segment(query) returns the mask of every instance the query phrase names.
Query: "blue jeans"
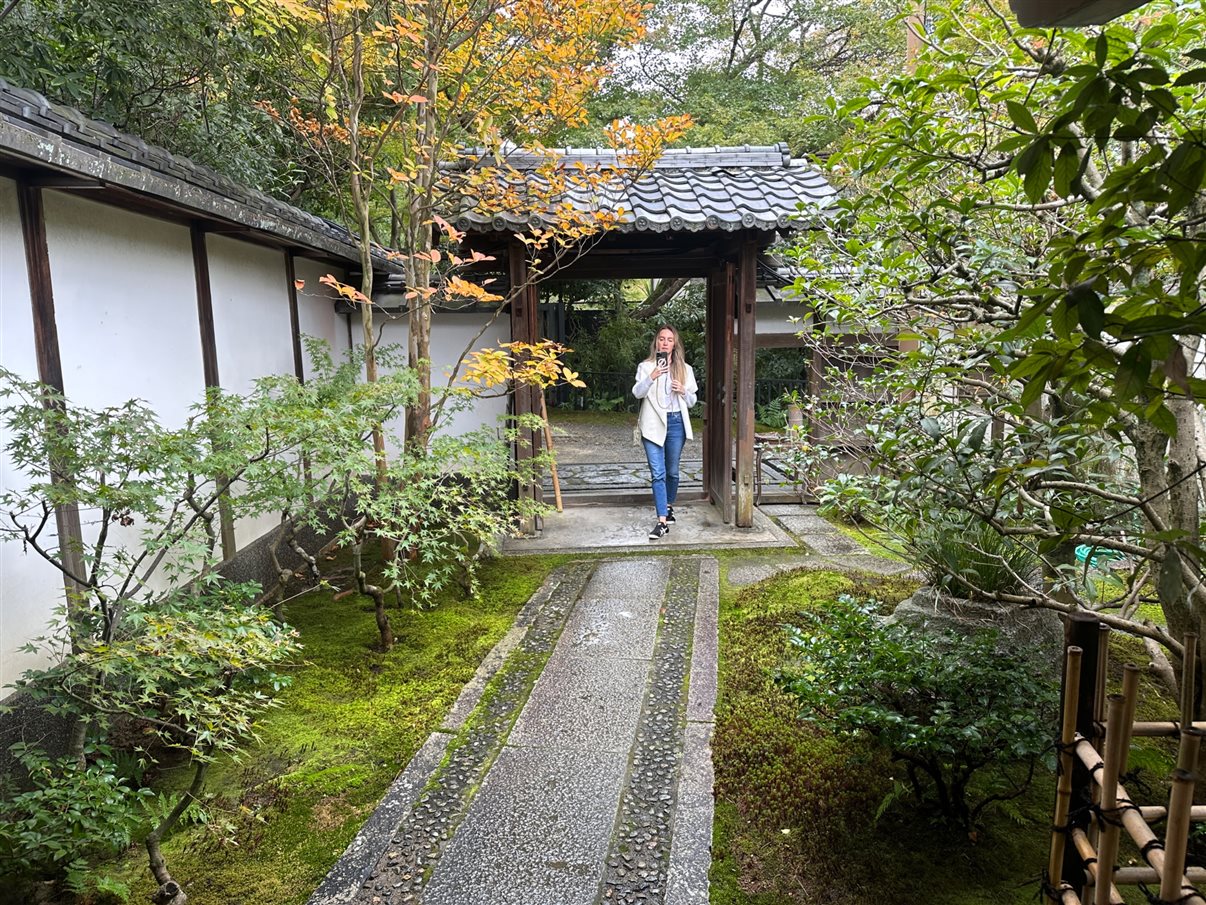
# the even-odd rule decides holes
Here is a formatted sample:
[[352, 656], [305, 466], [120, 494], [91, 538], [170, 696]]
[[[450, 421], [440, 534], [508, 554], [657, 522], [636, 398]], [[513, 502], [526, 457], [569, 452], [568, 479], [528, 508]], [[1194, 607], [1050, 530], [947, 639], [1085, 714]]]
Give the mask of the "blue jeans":
[[650, 470], [655, 509], [659, 518], [664, 518], [668, 513], [668, 506], [675, 502], [680, 479], [679, 468], [681, 453], [685, 440], [685, 431], [681, 413], [672, 412], [667, 414], [667, 432], [664, 446], [658, 445], [646, 438], [642, 438]]

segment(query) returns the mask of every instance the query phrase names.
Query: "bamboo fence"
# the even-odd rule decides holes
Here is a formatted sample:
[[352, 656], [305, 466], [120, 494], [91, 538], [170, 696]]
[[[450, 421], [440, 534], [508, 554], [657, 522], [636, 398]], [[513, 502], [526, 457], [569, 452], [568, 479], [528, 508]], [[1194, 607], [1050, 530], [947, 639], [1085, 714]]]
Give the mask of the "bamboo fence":
[[[1206, 882], [1206, 869], [1185, 865], [1191, 822], [1206, 820], [1206, 806], [1193, 806], [1198, 757], [1206, 722], [1193, 722], [1197, 635], [1185, 636], [1180, 720], [1135, 722], [1140, 669], [1132, 664], [1124, 664], [1121, 694], [1106, 695], [1108, 627], [1093, 620], [1069, 624], [1068, 640], [1087, 643], [1066, 645], [1058, 779], [1050, 852], [1044, 883], [1046, 900], [1069, 905], [1125, 905], [1119, 887], [1141, 885], [1149, 902], [1182, 905], [1206, 905], [1206, 899], [1193, 884]], [[1120, 780], [1126, 773], [1131, 740], [1136, 737], [1179, 737], [1180, 743], [1167, 806], [1139, 806]], [[1117, 866], [1124, 831], [1141, 855], [1147, 866]], [[1166, 825], [1163, 840], [1151, 828], [1161, 820]]]

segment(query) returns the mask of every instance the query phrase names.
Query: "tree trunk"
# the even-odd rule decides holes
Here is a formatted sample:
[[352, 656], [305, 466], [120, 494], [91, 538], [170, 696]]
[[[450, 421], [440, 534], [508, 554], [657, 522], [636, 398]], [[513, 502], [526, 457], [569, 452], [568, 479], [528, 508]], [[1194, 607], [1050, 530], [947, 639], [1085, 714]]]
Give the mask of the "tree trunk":
[[171, 831], [188, 807], [199, 798], [209, 766], [209, 761], [199, 761], [196, 765], [192, 783], [173, 809], [146, 838], [145, 843], [149, 858], [149, 868], [159, 887], [151, 897], [155, 905], [184, 905], [189, 900], [180, 885], [171, 877], [161, 850], [160, 844], [165, 835]]
[[438, 40], [441, 7], [433, 0], [426, 4], [427, 25], [424, 50], [426, 64], [425, 93], [427, 100], [421, 107], [421, 126], [417, 152], [419, 156], [418, 176], [411, 191], [409, 209], [408, 290], [417, 293], [409, 310], [408, 363], [418, 377], [418, 395], [414, 405], [408, 411], [406, 425], [406, 441], [408, 450], [421, 452], [426, 450], [430, 431], [432, 406], [430, 353], [432, 306], [432, 264], [430, 253], [433, 246], [432, 226], [433, 193], [438, 176], [438, 127], [436, 116], [438, 101]]

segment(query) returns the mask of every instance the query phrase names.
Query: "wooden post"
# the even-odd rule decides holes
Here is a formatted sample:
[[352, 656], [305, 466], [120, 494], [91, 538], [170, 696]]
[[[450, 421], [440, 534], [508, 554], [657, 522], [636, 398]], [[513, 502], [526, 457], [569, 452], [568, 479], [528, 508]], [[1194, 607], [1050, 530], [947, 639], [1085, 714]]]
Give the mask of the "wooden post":
[[[538, 315], [533, 289], [529, 282], [525, 246], [513, 237], [508, 248], [508, 261], [510, 281], [511, 341], [532, 343], [536, 341], [536, 319]], [[529, 468], [540, 440], [538, 433], [527, 428], [519, 427], [514, 451], [516, 464], [523, 468]], [[518, 417], [538, 413], [531, 387], [515, 387], [512, 394], [512, 414]], [[521, 499], [537, 500], [539, 491], [536, 481], [520, 481], [518, 492]], [[536, 530], [535, 516], [528, 515], [521, 518], [520, 531], [531, 536]]]
[[295, 375], [300, 384], [305, 382], [304, 360], [300, 326], [299, 308], [294, 255], [292, 251], [286, 251], [284, 256], [286, 271], [286, 287], [288, 295], [289, 305], [291, 337]]
[[[210, 275], [205, 231], [199, 222], [192, 222], [190, 231], [195, 277], [200, 337], [205, 384], [207, 389], [220, 387]], [[233, 519], [226, 496], [229, 483], [223, 480], [223, 496], [218, 500], [219, 512], [220, 537], [223, 559], [231, 559], [237, 550]]]
[[[38, 376], [40, 382], [55, 389], [59, 394], [65, 394], [43, 203], [41, 188], [22, 182], [18, 184], [18, 204], [26, 259]], [[83, 558], [82, 528], [77, 503], [55, 506], [55, 521], [63, 565], [71, 575], [64, 575], [64, 589], [69, 613], [74, 615], [81, 604], [82, 588], [71, 576], [86, 577], [87, 571]], [[58, 484], [70, 476], [58, 474], [52, 465], [51, 482]]]
[[[1086, 739], [1094, 739], [1097, 734], [1096, 714], [1097, 710], [1096, 696], [1098, 669], [1103, 634], [1100, 630], [1100, 620], [1087, 613], [1075, 612], [1067, 615], [1065, 625], [1065, 647], [1079, 647], [1082, 651], [1081, 680], [1074, 689], [1069, 687], [1066, 673], [1062, 693], [1065, 698], [1070, 695], [1076, 697], [1076, 731]], [[1089, 826], [1089, 806], [1093, 803], [1094, 787], [1092, 776], [1078, 757], [1073, 761], [1070, 812], [1079, 815], [1071, 821], [1071, 825], [1087, 831]], [[1078, 896], [1082, 894], [1084, 874], [1079, 857], [1070, 847], [1065, 846], [1061, 875], [1072, 887]]]
[[737, 388], [736, 507], [735, 522], [738, 527], [753, 527], [754, 418], [755, 340], [755, 313], [758, 246], [752, 238], [742, 242], [738, 272], [737, 315], [738, 335], [737, 368]]

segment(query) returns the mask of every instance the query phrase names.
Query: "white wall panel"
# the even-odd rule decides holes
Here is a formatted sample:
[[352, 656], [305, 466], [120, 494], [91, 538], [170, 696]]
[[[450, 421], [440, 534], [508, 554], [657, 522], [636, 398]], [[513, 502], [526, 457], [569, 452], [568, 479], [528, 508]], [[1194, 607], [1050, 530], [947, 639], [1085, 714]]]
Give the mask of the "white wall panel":
[[[497, 347], [499, 343], [510, 341], [510, 322], [505, 313], [490, 323], [492, 316], [489, 312], [458, 313], [438, 312], [433, 315], [431, 337], [432, 387], [446, 387], [451, 370], [466, 348]], [[456, 414], [440, 429], [451, 434], [463, 433], [484, 425], [494, 427], [499, 423], [497, 419], [507, 412], [507, 398], [481, 399], [470, 409]], [[408, 338], [408, 330], [405, 317], [387, 322], [382, 335], [383, 343], [396, 343], [405, 348]], [[392, 425], [400, 438], [403, 434], [401, 418]], [[384, 295], [379, 301], [387, 304], [394, 300]], [[475, 339], [484, 327], [486, 332]]]
[[[31, 639], [45, 633], [56, 606], [63, 600], [63, 584], [58, 572], [35, 555], [24, 552], [19, 542], [0, 541], [0, 699], [11, 691], [5, 688], [26, 670], [43, 664], [44, 658], [22, 652], [17, 649]], [[37, 379], [38, 375], [27, 270], [15, 182], [0, 177], [0, 365], [26, 379]], [[28, 487], [28, 477], [17, 470], [3, 453], [9, 439], [0, 427], [0, 494]]]
[[[334, 273], [336, 277], [343, 279], [345, 274], [327, 264], [298, 257], [295, 261], [295, 278], [304, 282], [303, 288], [298, 291], [299, 330], [303, 336], [313, 336], [327, 342], [336, 361], [340, 360], [349, 348], [347, 324], [347, 317], [335, 313], [336, 292], [318, 282], [323, 275]], [[310, 375], [309, 360], [305, 357], [306, 374]]]
[[284, 252], [219, 235], [209, 235], [207, 242], [219, 377], [222, 389], [241, 394], [250, 392], [256, 379], [272, 374], [293, 374], [294, 366]]
[[187, 419], [189, 408], [203, 398], [204, 381], [190, 236], [188, 228], [62, 193], [46, 192], [48, 240], [65, 387], [68, 398], [91, 408], [119, 404], [134, 397], [145, 401], [167, 425], [178, 426]]

